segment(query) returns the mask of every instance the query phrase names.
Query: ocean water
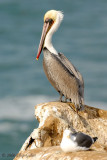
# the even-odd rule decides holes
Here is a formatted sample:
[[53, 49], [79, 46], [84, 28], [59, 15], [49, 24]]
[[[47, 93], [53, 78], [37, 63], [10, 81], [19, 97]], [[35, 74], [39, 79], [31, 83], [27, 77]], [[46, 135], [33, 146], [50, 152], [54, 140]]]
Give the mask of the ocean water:
[[0, 159], [13, 159], [20, 149], [23, 143], [33, 130], [34, 128], [38, 126], [38, 123], [34, 116], [34, 106], [39, 103], [58, 100], [59, 95], [50, 84], [47, 79], [44, 73], [42, 65], [43, 54], [41, 54], [39, 61], [35, 60], [37, 52], [41, 34], [43, 22], [43, 16], [45, 12], [51, 9], [61, 10], [64, 14], [64, 19], [59, 29], [53, 37], [53, 44], [57, 51], [64, 53], [65, 56], [69, 58], [72, 63], [76, 66], [83, 76], [85, 84], [85, 104], [101, 108], [107, 110], [107, 0], [89, 0], [75, 0], [61, 0], [57, 1], [57, 0], [52, 1], [46, 0], [45, 1], [39, 0], [40, 1], [34, 0], [0, 0]]

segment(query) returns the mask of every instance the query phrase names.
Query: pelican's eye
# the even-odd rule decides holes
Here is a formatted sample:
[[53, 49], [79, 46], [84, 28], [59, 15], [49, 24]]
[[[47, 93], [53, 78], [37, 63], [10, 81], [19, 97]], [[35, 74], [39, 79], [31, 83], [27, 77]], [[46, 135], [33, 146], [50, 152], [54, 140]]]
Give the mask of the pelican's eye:
[[51, 19], [47, 18], [45, 21], [45, 23], [53, 24], [54, 21]]

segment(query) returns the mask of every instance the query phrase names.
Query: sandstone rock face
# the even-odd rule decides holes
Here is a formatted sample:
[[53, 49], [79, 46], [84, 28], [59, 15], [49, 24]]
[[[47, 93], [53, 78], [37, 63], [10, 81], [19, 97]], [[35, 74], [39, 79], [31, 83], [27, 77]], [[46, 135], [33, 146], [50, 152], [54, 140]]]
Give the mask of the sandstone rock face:
[[[60, 160], [61, 159], [65, 160], [67, 159], [72, 160], [70, 159], [77, 160], [90, 159], [92, 158], [98, 160], [98, 159], [103, 160], [107, 160], [107, 111], [87, 106], [85, 106], [85, 110], [77, 114], [74, 109], [74, 107], [72, 103], [52, 102], [48, 102], [50, 103], [45, 103], [35, 106], [35, 114], [36, 118], [39, 122], [39, 127], [33, 131], [23, 145], [19, 153], [16, 157], [15, 160], [24, 159], [22, 160], [38, 159], [36, 160], [49, 159], [56, 160], [56, 159]], [[69, 128], [73, 131], [80, 131], [85, 133], [93, 137], [97, 135], [98, 139], [97, 142], [90, 148], [93, 150], [87, 151], [83, 151], [71, 153], [65, 153], [61, 150], [59, 146], [62, 139], [63, 133], [64, 130]]]
[[18, 154], [15, 159], [16, 160], [107, 160], [107, 152], [97, 151], [93, 150], [85, 151], [75, 152], [69, 153], [65, 153], [61, 150], [59, 146], [53, 146], [51, 147], [43, 147], [35, 149], [29, 150], [26, 151], [26, 152]]

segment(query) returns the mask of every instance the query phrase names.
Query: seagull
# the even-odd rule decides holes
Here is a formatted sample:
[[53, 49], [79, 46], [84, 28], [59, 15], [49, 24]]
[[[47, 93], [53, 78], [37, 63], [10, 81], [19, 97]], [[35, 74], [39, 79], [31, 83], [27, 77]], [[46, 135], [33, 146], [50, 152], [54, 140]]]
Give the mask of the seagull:
[[62, 103], [62, 96], [66, 97], [65, 98], [65, 103], [68, 100], [74, 104], [77, 112], [84, 109], [84, 82], [81, 74], [80, 73], [68, 59], [61, 53], [56, 51], [56, 50], [53, 46], [51, 40], [52, 42], [52, 37], [55, 31], [57, 30], [61, 23], [63, 19], [64, 14], [60, 11], [53, 10], [49, 10], [44, 16], [44, 23], [41, 37], [40, 42], [38, 49], [36, 60], [38, 60], [40, 55], [43, 49], [43, 65], [44, 71], [49, 81], [54, 88], [59, 92], [60, 96], [60, 100]]
[[63, 137], [60, 145], [61, 149], [65, 152], [73, 152], [83, 150], [88, 150], [94, 142], [98, 139], [97, 137], [93, 137], [93, 138], [86, 134], [81, 132], [77, 132], [73, 133], [72, 132], [71, 130], [66, 129], [63, 134]]

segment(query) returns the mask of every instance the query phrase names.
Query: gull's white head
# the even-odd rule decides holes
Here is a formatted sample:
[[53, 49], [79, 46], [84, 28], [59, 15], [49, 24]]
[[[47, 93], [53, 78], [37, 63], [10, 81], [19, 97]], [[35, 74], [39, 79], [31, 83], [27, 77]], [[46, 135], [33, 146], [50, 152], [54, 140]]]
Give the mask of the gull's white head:
[[63, 134], [63, 137], [68, 138], [70, 138], [70, 136], [72, 133], [70, 130], [66, 129]]
[[63, 19], [63, 13], [60, 11], [53, 10], [49, 10], [44, 16], [44, 24], [43, 28], [40, 42], [38, 50], [37, 57], [36, 59], [38, 60], [41, 52], [43, 48], [44, 47], [48, 47], [46, 48], [50, 49], [48, 48], [53, 49], [52, 47], [53, 47], [51, 43], [51, 39], [53, 34], [58, 28], [60, 24]]

